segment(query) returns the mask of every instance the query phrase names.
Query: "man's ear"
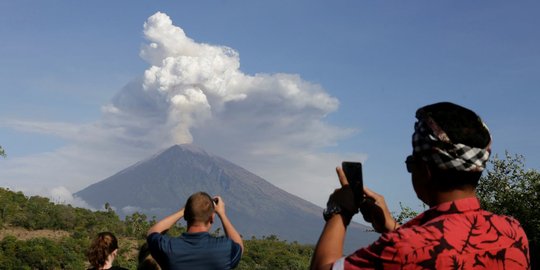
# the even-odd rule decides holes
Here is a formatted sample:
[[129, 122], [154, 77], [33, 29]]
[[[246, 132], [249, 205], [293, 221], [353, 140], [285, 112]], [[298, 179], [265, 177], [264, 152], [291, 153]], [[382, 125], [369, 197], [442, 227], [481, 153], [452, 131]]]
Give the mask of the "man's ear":
[[427, 163], [423, 163], [424, 168], [426, 176], [430, 183], [433, 178], [432, 171], [428, 165]]
[[423, 184], [425, 184], [429, 185], [432, 179], [432, 171], [430, 167], [426, 162], [422, 161], [420, 161], [417, 165], [418, 172], [417, 170], [417, 172], [420, 177], [421, 177]]

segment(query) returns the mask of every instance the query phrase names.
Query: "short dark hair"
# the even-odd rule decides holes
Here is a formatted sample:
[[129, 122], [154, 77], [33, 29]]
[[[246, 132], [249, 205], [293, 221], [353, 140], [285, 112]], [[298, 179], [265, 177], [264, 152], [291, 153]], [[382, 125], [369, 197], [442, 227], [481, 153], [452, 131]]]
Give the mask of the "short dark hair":
[[[448, 102], [441, 102], [421, 107], [417, 112], [421, 110], [435, 121], [440, 128], [445, 132], [454, 144], [459, 143], [472, 147], [481, 148], [485, 148], [491, 143], [491, 137], [488, 130], [479, 116], [471, 110], [456, 104]], [[482, 173], [477, 171], [473, 172], [459, 171], [452, 169], [443, 170], [434, 165], [428, 163], [433, 179], [438, 180], [434, 184], [436, 188], [443, 191], [458, 188], [467, 185], [477, 186]]]
[[193, 224], [196, 222], [201, 222], [203, 223], [208, 221], [214, 212], [214, 204], [212, 199], [210, 195], [204, 192], [198, 192], [191, 195], [188, 199], [186, 203], [184, 213], [184, 217], [188, 224], [189, 225]]

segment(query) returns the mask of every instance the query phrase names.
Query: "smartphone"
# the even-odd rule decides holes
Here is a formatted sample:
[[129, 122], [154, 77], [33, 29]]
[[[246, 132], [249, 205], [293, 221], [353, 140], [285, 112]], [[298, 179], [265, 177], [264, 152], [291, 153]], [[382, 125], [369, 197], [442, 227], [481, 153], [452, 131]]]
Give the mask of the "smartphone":
[[360, 162], [356, 162], [344, 161], [342, 164], [342, 168], [348, 181], [348, 182], [354, 193], [355, 201], [357, 205], [360, 205], [364, 200], [363, 186], [362, 165]]

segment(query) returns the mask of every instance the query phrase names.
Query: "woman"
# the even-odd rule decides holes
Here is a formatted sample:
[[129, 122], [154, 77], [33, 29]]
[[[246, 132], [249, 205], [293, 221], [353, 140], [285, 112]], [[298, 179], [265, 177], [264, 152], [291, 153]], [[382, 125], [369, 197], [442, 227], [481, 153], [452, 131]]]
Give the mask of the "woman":
[[100, 232], [97, 236], [93, 241], [87, 254], [88, 259], [92, 267], [88, 270], [128, 270], [121, 267], [113, 266], [113, 262], [118, 252], [118, 242], [116, 237], [112, 233], [108, 232]]

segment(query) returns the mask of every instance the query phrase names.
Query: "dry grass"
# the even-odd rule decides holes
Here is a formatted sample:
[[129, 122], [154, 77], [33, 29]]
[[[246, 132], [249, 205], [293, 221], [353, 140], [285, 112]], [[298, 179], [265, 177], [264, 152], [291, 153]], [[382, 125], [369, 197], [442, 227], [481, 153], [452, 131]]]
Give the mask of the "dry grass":
[[70, 236], [70, 233], [66, 231], [45, 229], [41, 230], [35, 230], [31, 231], [24, 228], [16, 227], [9, 227], [5, 228], [0, 228], [0, 239], [2, 239], [6, 236], [11, 235], [15, 237], [20, 240], [28, 240], [34, 238], [41, 238], [41, 237], [50, 239], [55, 240], [60, 240], [61, 238]]

